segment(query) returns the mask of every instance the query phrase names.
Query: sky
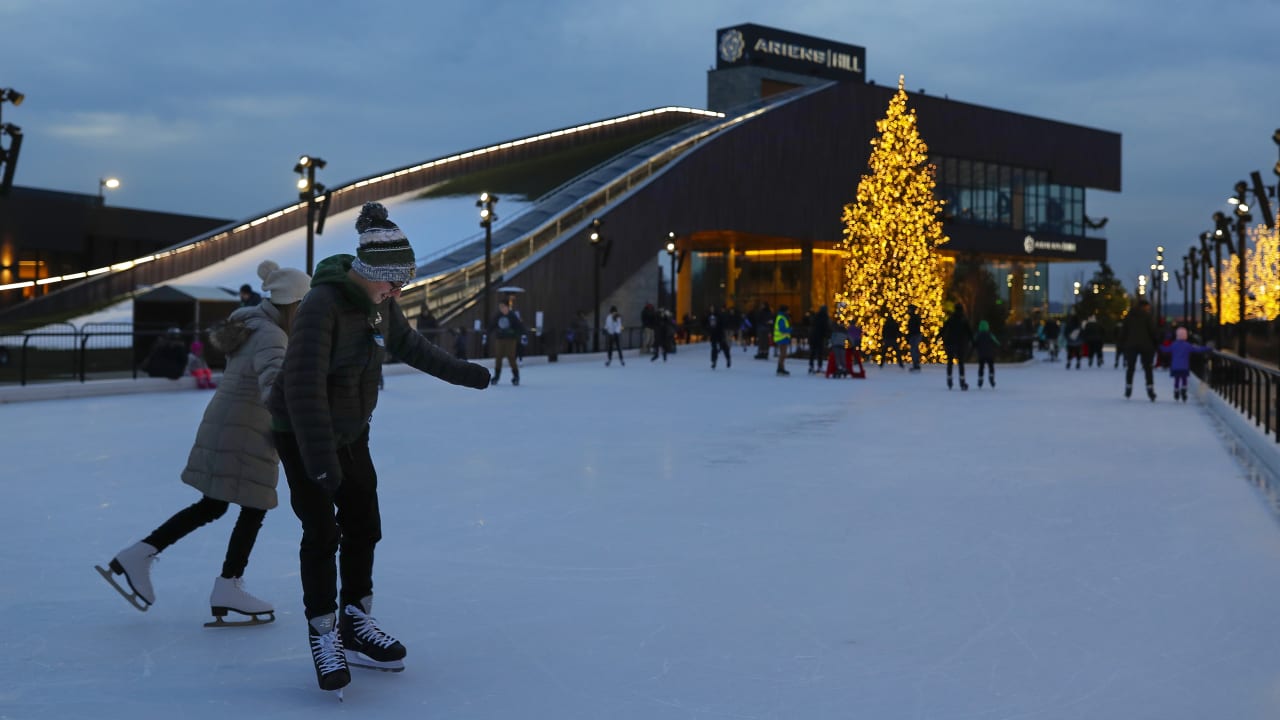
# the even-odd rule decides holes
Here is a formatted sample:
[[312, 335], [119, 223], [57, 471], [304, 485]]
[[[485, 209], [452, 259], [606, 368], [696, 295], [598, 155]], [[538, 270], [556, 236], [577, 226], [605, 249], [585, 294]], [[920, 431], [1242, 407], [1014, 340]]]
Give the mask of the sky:
[[[653, 0], [649, 3], [523, 2], [332, 2], [305, 7], [274, 0], [210, 3], [125, 0], [105, 4], [57, 0], [0, 1], [0, 25], [8, 31], [0, 50], [0, 84], [27, 94], [23, 106], [3, 105], [3, 120], [24, 127], [25, 140], [15, 182], [24, 186], [94, 194], [102, 177], [118, 177], [123, 184], [106, 201], [113, 205], [234, 219], [253, 217], [294, 200], [292, 165], [301, 153], [327, 160], [319, 179], [330, 186], [467, 149], [659, 106], [706, 107], [706, 71], [714, 66], [716, 29], [750, 22], [866, 47], [868, 78], [889, 85], [905, 74], [907, 87], [971, 103], [1122, 133], [1123, 192], [1089, 192], [1086, 209], [1091, 219], [1108, 218], [1109, 259], [1130, 289], [1163, 244], [1169, 265], [1176, 266], [1241, 179], [1257, 169], [1271, 185], [1278, 151], [1270, 136], [1280, 124], [1280, 95], [1276, 94], [1275, 28], [1280, 26], [1280, 5], [1270, 0], [1220, 0], [1040, 3], [1000, 0], [959, 3], [919, 0], [888, 3]], [[1072, 279], [1090, 277], [1097, 265], [1066, 265], [1051, 278], [1053, 300], [1063, 300]]]
[[163, 551], [152, 573], [158, 602], [144, 615], [131, 607], [93, 571], [199, 496], [178, 479], [210, 393], [196, 390], [0, 404], [0, 449], [9, 481], [0, 508], [0, 611], [10, 621], [0, 639], [0, 718], [113, 720], [343, 717], [789, 720], [1019, 718], [1043, 720], [1264, 720], [1280, 716], [1280, 527], [1271, 506], [1224, 445], [1218, 427], [1194, 393], [1187, 404], [1169, 402], [1170, 379], [1158, 376], [1158, 402], [1122, 399], [1120, 372], [1109, 365], [1068, 372], [1046, 361], [996, 366], [998, 389], [980, 388], [947, 391], [940, 365], [914, 375], [892, 366], [852, 381], [809, 376], [795, 359], [788, 378], [737, 348], [732, 368], [710, 369], [705, 343], [654, 362], [628, 351], [625, 367], [591, 354], [525, 362], [519, 388], [504, 382], [483, 392], [451, 386], [401, 366], [390, 371], [372, 422], [372, 454], [378, 470], [384, 537], [376, 552], [374, 616], [409, 649], [403, 674], [355, 671], [343, 704], [317, 687], [308, 652], [297, 566], [299, 531], [282, 484], [279, 507], [269, 512], [245, 575], [246, 587], [276, 606], [277, 622], [256, 628], [207, 629], [210, 596], [235, 511]]

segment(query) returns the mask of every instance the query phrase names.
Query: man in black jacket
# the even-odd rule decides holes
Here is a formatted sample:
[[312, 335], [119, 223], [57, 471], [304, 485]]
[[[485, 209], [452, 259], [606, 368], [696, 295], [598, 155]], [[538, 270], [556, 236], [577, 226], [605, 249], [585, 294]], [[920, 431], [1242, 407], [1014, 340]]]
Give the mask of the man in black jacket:
[[[297, 310], [283, 367], [269, 401], [275, 441], [289, 483], [292, 508], [303, 526], [300, 553], [303, 600], [313, 660], [321, 690], [339, 690], [350, 682], [348, 663], [394, 671], [403, 670], [404, 646], [380, 628], [371, 615], [374, 548], [382, 536], [375, 473], [369, 450], [369, 424], [377, 399], [384, 356], [389, 353], [409, 365], [453, 384], [482, 389], [489, 387], [490, 375], [486, 367], [456, 359], [412, 330], [396, 300], [403, 286], [413, 277], [416, 267], [412, 247], [379, 203], [366, 203], [356, 222], [360, 243], [356, 256], [335, 255], [318, 263], [311, 288]], [[340, 546], [340, 569], [334, 566]]]
[[1157, 398], [1154, 389], [1152, 364], [1158, 341], [1158, 332], [1150, 310], [1150, 302], [1144, 299], [1131, 309], [1122, 320], [1119, 345], [1123, 350], [1126, 365], [1125, 376], [1125, 398], [1131, 396], [1136, 363], [1140, 360], [1143, 367], [1148, 397], [1152, 402]]

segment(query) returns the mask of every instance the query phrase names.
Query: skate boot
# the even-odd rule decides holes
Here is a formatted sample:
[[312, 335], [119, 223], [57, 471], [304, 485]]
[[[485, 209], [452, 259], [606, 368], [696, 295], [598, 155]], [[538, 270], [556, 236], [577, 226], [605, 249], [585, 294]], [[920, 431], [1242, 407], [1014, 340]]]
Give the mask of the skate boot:
[[497, 386], [499, 383], [501, 375], [501, 371], [499, 371], [494, 373], [493, 377], [491, 379], [491, 386]]
[[372, 596], [367, 596], [361, 600], [360, 606], [348, 604], [342, 609], [339, 624], [340, 633], [348, 661], [351, 665], [392, 672], [399, 672], [405, 670], [403, 660], [407, 653], [406, 648], [398, 641], [380, 629], [373, 617], [367, 613], [371, 610]]
[[988, 377], [988, 383], [993, 390], [996, 386], [994, 378], [994, 374], [990, 374]]
[[952, 378], [949, 374], [947, 377], [947, 386], [949, 390], [953, 388], [953, 382]]
[[1147, 394], [1151, 402], [1155, 402], [1157, 396], [1152, 385], [1148, 385], [1146, 389], [1147, 389]]
[[[150, 575], [152, 563], [156, 560], [157, 551], [155, 547], [143, 542], [138, 542], [117, 554], [109, 563], [109, 570], [99, 566], [94, 567], [133, 607], [144, 612], [154, 603], [155, 597]], [[128, 591], [112, 575], [123, 575], [129, 589]]]
[[[220, 576], [216, 578], [210, 598], [210, 605], [214, 620], [205, 624], [205, 627], [231, 627], [267, 624], [274, 621], [274, 609], [271, 604], [256, 597], [245, 591], [242, 577], [228, 578]], [[230, 611], [246, 617], [248, 619], [228, 621], [224, 620]]]
[[969, 387], [963, 376], [960, 379], [960, 386], [962, 391], [968, 391]]
[[512, 385], [515, 386], [519, 386], [519, 377], [517, 376], [513, 376], [512, 381]]
[[983, 376], [979, 374], [978, 382], [977, 385], [980, 390], [983, 386]]
[[1127, 399], [1131, 397], [1132, 391], [1132, 384], [1126, 384], [1124, 392], [1124, 397]]
[[328, 614], [308, 620], [309, 643], [319, 688], [328, 691], [337, 691], [339, 700], [342, 700], [342, 689], [350, 683], [350, 674], [341, 637], [336, 627], [336, 619], [334, 614]]

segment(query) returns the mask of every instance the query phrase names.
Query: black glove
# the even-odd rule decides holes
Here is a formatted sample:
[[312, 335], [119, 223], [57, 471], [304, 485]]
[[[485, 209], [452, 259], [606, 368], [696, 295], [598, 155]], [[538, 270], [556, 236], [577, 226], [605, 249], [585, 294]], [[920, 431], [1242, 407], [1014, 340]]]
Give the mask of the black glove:
[[489, 387], [491, 377], [489, 369], [485, 366], [473, 363], [468, 363], [462, 372], [462, 385], [477, 389], [485, 389]]

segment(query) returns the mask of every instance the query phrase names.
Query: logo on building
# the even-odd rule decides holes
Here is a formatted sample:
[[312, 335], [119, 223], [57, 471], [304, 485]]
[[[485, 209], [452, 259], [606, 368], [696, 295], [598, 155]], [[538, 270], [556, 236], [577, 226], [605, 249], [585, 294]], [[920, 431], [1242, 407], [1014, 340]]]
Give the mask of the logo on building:
[[740, 31], [736, 29], [732, 29], [722, 33], [719, 44], [719, 54], [721, 59], [725, 62], [730, 63], [734, 63], [741, 59], [745, 45], [745, 41], [744, 37]]
[[1033, 254], [1037, 249], [1072, 253], [1077, 253], [1077, 244], [1073, 242], [1063, 242], [1038, 240], [1030, 235], [1024, 237], [1023, 245], [1024, 249], [1027, 254]]

